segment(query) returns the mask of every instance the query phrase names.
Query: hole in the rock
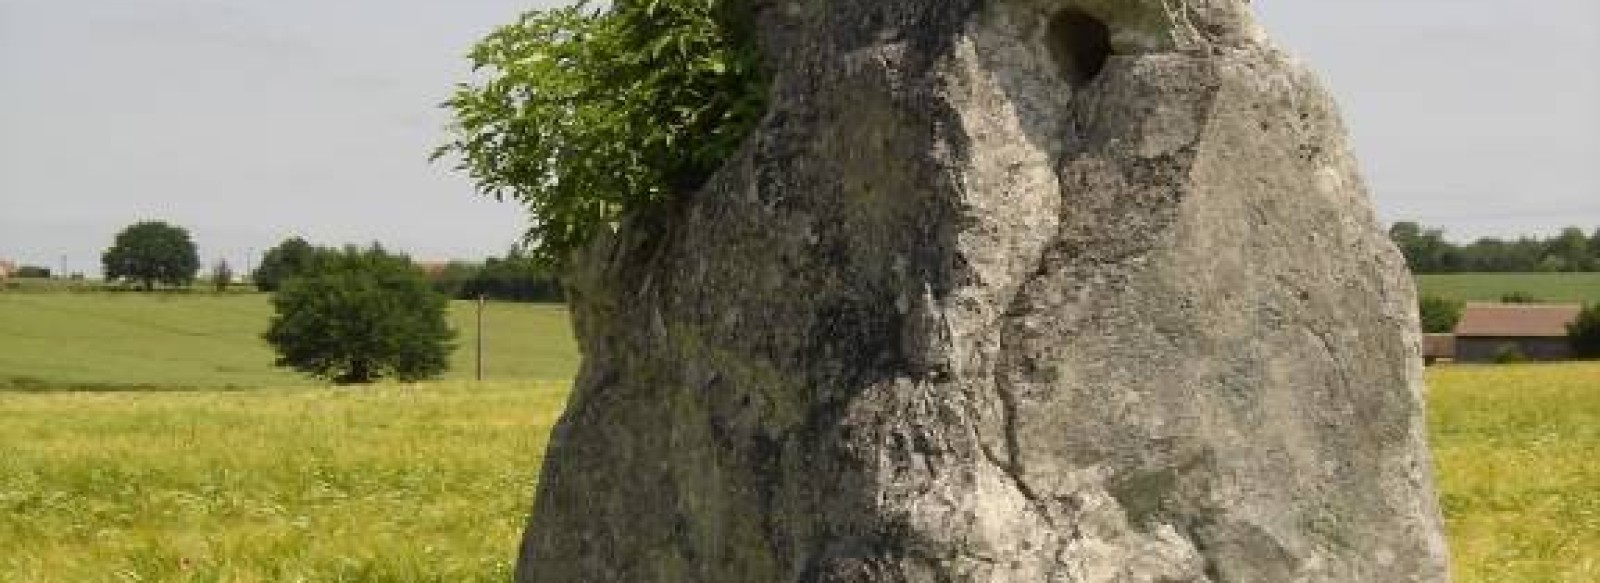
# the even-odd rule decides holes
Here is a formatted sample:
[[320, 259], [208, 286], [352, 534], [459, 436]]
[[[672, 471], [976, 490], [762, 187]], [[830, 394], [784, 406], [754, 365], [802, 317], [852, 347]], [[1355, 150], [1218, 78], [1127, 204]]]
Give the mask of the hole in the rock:
[[1112, 52], [1110, 31], [1106, 24], [1097, 18], [1076, 10], [1066, 10], [1054, 17], [1051, 21], [1047, 33], [1051, 51], [1064, 78], [1076, 87], [1087, 84], [1099, 75]]

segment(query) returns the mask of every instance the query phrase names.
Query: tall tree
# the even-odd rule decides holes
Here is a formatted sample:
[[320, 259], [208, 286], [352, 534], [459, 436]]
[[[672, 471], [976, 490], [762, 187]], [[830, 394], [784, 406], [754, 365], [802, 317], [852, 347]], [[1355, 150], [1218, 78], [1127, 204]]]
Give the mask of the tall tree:
[[219, 293], [226, 292], [234, 279], [234, 274], [233, 270], [226, 260], [220, 260], [212, 267], [211, 280], [215, 291]]
[[117, 235], [113, 245], [102, 254], [102, 263], [106, 279], [110, 281], [130, 281], [140, 283], [145, 290], [151, 290], [158, 283], [176, 286], [185, 286], [192, 282], [200, 267], [198, 254], [187, 230], [159, 221], [147, 221], [134, 224]]
[[1397, 222], [1390, 228], [1390, 237], [1401, 250], [1414, 273], [1435, 273], [1456, 270], [1457, 254], [1453, 247], [1444, 239], [1442, 230], [1434, 229], [1423, 229], [1419, 224], [1412, 222]]
[[320, 250], [299, 237], [291, 237], [265, 253], [264, 257], [251, 276], [256, 286], [260, 291], [271, 292], [277, 291], [285, 280], [309, 269], [315, 261]]

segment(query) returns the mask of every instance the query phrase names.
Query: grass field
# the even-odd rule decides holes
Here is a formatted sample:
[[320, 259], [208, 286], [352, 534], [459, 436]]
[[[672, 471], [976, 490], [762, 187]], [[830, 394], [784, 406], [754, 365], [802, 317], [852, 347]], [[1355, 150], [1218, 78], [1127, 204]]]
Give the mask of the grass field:
[[[0, 293], [0, 388], [238, 388], [316, 384], [315, 380], [272, 366], [274, 354], [260, 336], [267, 326], [272, 311], [264, 294]], [[575, 373], [577, 356], [564, 306], [490, 303], [485, 313], [486, 379], [568, 379]], [[475, 306], [470, 302], [452, 302], [450, 318], [459, 335], [447, 379], [470, 379], [474, 373]]]
[[[505, 581], [549, 429], [565, 400], [565, 383], [447, 383], [355, 389], [299, 388], [222, 392], [0, 393], [0, 581], [59, 582], [138, 581]], [[1498, 367], [1447, 367], [1431, 371], [1432, 433], [1457, 576], [1464, 583], [1586, 583], [1600, 579], [1600, 363]]]
[[1421, 275], [1417, 277], [1420, 292], [1465, 301], [1497, 301], [1505, 295], [1514, 292], [1524, 292], [1543, 301], [1554, 302], [1600, 302], [1600, 273], [1560, 273], [1504, 274], [1477, 273], [1473, 274], [1449, 274]]

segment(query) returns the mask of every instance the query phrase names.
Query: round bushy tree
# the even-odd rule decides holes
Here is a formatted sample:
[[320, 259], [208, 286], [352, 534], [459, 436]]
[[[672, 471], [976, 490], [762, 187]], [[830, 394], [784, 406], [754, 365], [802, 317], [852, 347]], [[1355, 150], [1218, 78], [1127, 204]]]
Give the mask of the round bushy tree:
[[413, 381], [436, 377], [446, 369], [454, 333], [445, 322], [446, 298], [433, 290], [420, 270], [404, 256], [392, 255], [376, 246], [364, 249], [321, 250], [306, 270], [284, 281], [272, 301], [276, 313], [264, 337], [278, 351], [277, 365], [291, 368], [341, 384], [369, 383], [385, 378]]
[[101, 257], [106, 281], [128, 281], [140, 283], [144, 289], [151, 290], [158, 283], [176, 286], [184, 286], [192, 282], [200, 267], [198, 252], [186, 229], [158, 221], [148, 221], [135, 224], [125, 229], [116, 236], [113, 246], [106, 250]]
[[525, 202], [532, 216], [528, 251], [543, 264], [560, 264], [568, 252], [624, 217], [700, 187], [737, 147], [762, 114], [766, 97], [746, 2], [735, 0], [614, 0], [608, 9], [594, 10], [581, 1], [577, 6], [530, 12], [515, 23], [496, 30], [473, 49], [470, 56], [483, 81], [462, 86], [446, 105], [455, 114], [454, 136], [435, 156], [454, 156], [484, 194]]

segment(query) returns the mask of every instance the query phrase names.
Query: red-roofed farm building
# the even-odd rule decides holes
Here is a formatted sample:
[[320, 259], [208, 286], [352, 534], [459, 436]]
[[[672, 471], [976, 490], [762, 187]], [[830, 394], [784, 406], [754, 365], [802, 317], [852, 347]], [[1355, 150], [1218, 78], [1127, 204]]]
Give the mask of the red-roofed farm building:
[[1493, 362], [1511, 353], [1532, 360], [1562, 360], [1572, 357], [1567, 328], [1581, 313], [1582, 307], [1575, 304], [1484, 304], [1475, 303], [1467, 305], [1455, 332], [1455, 360], [1459, 362]]

